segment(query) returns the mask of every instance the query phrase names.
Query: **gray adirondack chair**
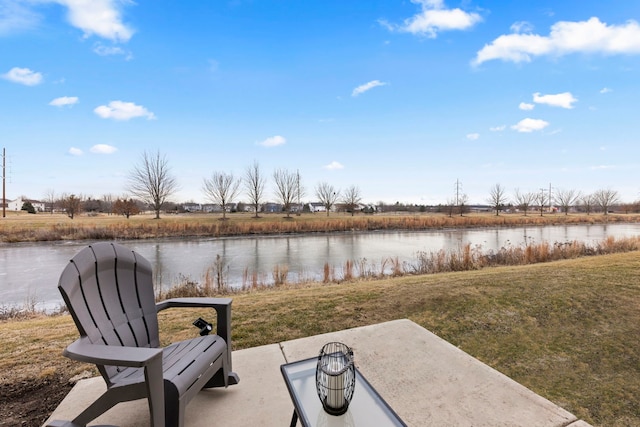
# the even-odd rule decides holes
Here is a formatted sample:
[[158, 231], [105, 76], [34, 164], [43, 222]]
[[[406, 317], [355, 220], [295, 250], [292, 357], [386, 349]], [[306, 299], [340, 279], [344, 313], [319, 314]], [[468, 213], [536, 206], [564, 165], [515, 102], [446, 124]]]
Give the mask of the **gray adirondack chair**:
[[[59, 289], [79, 331], [81, 337], [64, 350], [64, 355], [72, 359], [95, 364], [107, 384], [107, 391], [69, 424], [83, 426], [118, 403], [147, 397], [152, 426], [183, 426], [185, 406], [203, 388], [226, 386], [238, 383], [239, 378], [231, 369], [231, 298], [180, 298], [167, 300], [156, 304], [150, 263], [139, 254], [117, 243], [101, 242], [86, 247], [73, 257], [62, 273], [59, 282]], [[197, 337], [160, 348], [157, 312], [172, 307], [210, 307], [216, 310], [216, 333]], [[63, 425], [58, 421], [50, 425]]]

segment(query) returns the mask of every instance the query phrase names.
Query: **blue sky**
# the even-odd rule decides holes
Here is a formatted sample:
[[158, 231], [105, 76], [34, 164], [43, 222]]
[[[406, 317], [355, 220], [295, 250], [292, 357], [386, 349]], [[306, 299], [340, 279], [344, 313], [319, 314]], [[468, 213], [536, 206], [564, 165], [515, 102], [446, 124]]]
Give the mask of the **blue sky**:
[[457, 179], [471, 203], [486, 203], [491, 186], [501, 184], [509, 194], [547, 189], [576, 189], [586, 193], [611, 187], [628, 203], [640, 197], [637, 101], [640, 97], [640, 2], [624, 0], [598, 1], [410, 0], [345, 1], [285, 0], [173, 1], [83, 0], [0, 0], [0, 146], [7, 149], [7, 197], [42, 198], [47, 190], [96, 197], [126, 194], [127, 176], [145, 151], [163, 153], [180, 185], [173, 201], [206, 201], [201, 184], [215, 171], [240, 175], [256, 160], [268, 178], [267, 198], [274, 200], [271, 175], [277, 167], [300, 172], [309, 201], [319, 181], [343, 189], [356, 184], [365, 202], [442, 203], [453, 197]]

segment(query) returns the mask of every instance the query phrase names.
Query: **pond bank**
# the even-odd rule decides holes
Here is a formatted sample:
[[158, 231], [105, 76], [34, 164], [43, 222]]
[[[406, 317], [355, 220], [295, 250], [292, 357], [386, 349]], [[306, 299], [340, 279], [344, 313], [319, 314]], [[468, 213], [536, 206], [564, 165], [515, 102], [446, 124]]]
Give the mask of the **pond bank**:
[[24, 213], [0, 219], [0, 243], [79, 240], [130, 240], [175, 237], [215, 237], [338, 232], [404, 230], [410, 231], [434, 229], [525, 226], [580, 224], [639, 223], [640, 215], [634, 214], [547, 214], [543, 216], [515, 214], [466, 214], [462, 216], [449, 216], [442, 214], [390, 214], [358, 215], [332, 214], [328, 216], [319, 213], [294, 216], [288, 219], [276, 214], [268, 214], [255, 219], [251, 215], [240, 213], [227, 215], [226, 221], [216, 214], [194, 214], [168, 215], [158, 220], [148, 215], [140, 215], [127, 219], [113, 215], [81, 216], [72, 220], [61, 214], [43, 214], [31, 215]]

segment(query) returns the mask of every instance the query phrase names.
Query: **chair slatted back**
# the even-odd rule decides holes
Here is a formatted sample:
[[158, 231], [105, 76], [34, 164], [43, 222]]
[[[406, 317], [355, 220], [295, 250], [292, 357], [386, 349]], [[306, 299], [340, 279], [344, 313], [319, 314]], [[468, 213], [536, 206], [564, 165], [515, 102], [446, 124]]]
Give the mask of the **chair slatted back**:
[[[152, 278], [152, 269], [150, 263], [142, 256], [119, 244], [111, 242], [100, 242], [88, 246], [74, 256], [61, 275], [58, 287], [79, 331], [80, 335], [88, 337], [91, 342], [109, 345], [140, 347], [159, 347], [158, 322]], [[107, 381], [120, 370], [115, 367], [99, 367], [100, 371]]]

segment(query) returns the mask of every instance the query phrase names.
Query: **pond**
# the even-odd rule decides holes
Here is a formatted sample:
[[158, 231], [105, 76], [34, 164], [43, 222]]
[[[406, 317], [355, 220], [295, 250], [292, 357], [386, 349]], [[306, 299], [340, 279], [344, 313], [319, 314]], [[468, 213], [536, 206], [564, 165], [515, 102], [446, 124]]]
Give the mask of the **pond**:
[[[273, 283], [273, 273], [276, 268], [286, 272], [289, 281], [322, 280], [325, 264], [340, 272], [347, 261], [361, 262], [365, 260], [368, 264], [381, 266], [385, 259], [393, 258], [403, 263], [413, 263], [420, 252], [436, 252], [440, 250], [455, 250], [467, 243], [486, 251], [532, 243], [563, 243], [577, 240], [590, 244], [598, 243], [609, 237], [633, 237], [640, 234], [640, 224], [613, 224], [469, 229], [430, 230], [426, 231], [313, 234], [230, 238], [141, 240], [121, 242], [146, 257], [153, 265], [157, 289], [165, 289], [187, 278], [202, 283], [207, 280], [215, 282], [214, 276], [219, 269], [225, 282], [230, 287], [240, 287], [251, 281], [251, 275], [261, 284]], [[38, 308], [53, 309], [61, 304], [57, 286], [58, 277], [65, 265], [87, 242], [76, 241], [71, 242], [0, 244], [0, 306], [24, 305], [31, 301], [36, 302]]]

